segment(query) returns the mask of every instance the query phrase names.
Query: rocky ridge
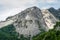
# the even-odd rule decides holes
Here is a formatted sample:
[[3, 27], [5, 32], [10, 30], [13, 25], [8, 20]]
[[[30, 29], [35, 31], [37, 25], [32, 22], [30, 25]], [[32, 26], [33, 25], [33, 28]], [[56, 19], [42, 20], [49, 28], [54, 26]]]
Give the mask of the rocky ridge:
[[[47, 9], [41, 10], [37, 7], [34, 6], [34, 7], [27, 8], [27, 9], [13, 16], [7, 18], [5, 22], [0, 22], [0, 28], [7, 25], [12, 24], [15, 26], [16, 30], [19, 34], [22, 34], [26, 36], [30, 36], [28, 35], [34, 36], [38, 34], [43, 31], [48, 31], [49, 29], [53, 29], [55, 27], [53, 27], [55, 24], [57, 20], [58, 22], [58, 19], [51, 13], [53, 12], [51, 12]], [[2, 23], [3, 26], [1, 26]]]

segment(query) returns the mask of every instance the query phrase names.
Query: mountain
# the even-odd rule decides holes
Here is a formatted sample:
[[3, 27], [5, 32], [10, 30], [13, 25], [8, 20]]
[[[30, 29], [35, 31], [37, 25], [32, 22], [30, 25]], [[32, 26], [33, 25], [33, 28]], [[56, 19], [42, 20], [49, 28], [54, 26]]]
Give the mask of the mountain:
[[13, 16], [7, 18], [6, 21], [4, 21], [0, 22], [0, 28], [1, 28], [10, 24], [13, 24], [16, 29], [16, 32], [19, 33], [20, 36], [22, 34], [27, 37], [29, 36], [32, 37], [37, 35], [37, 34], [50, 30], [48, 29], [53, 29], [55, 27], [53, 27], [56, 23], [58, 20], [57, 16], [56, 18], [55, 16], [50, 10], [46, 9], [41, 10], [37, 7], [33, 6], [35, 7], [32, 7], [28, 8], [21, 12]]
[[59, 9], [55, 9], [52, 7], [48, 9], [56, 18], [60, 20], [60, 7]]
[[34, 37], [33, 36], [33, 40], [60, 40], [60, 22], [56, 22], [56, 24], [55, 24], [53, 29], [52, 29], [47, 32], [45, 32]]
[[49, 10], [45, 9], [43, 9], [42, 11], [44, 22], [45, 20], [45, 23], [49, 29], [53, 29], [55, 27], [53, 27], [58, 19], [56, 19], [56, 18]]
[[[18, 14], [20, 15], [17, 15], [17, 19], [14, 24], [14, 25], [17, 29], [15, 30], [20, 33], [18, 34], [23, 34], [27, 36], [29, 36], [29, 35], [33, 36], [39, 33], [44, 30], [45, 31], [47, 31], [48, 30], [43, 18], [43, 16], [40, 9], [36, 7], [32, 7], [30, 8], [29, 8]], [[23, 29], [24, 29], [24, 30], [23, 31]]]

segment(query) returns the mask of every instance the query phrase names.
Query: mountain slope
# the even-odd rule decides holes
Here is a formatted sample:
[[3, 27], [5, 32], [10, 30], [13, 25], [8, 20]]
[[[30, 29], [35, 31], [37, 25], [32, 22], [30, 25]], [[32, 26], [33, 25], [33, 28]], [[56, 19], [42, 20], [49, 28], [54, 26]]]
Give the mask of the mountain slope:
[[[55, 26], [54, 25], [54, 29], [50, 30], [47, 32], [45, 32], [34, 37], [33, 36], [33, 40], [60, 40], [60, 22], [57, 22]], [[57, 29], [58, 29], [58, 30], [57, 31]]]
[[49, 29], [53, 29], [55, 27], [53, 27], [55, 24], [57, 20], [51, 12], [50, 14], [50, 11], [46, 9], [44, 9], [43, 11], [42, 9], [43, 18], [45, 22]]
[[[30, 8], [29, 8], [18, 14], [20, 15], [17, 15], [17, 19], [15, 23], [14, 24], [15, 28], [16, 26], [16, 31], [20, 33], [18, 34], [24, 34], [22, 35], [29, 36], [29, 35], [33, 36], [41, 32], [42, 30], [47, 31], [48, 30], [46, 25], [45, 24], [43, 17], [43, 16], [40, 9], [36, 7], [32, 7]], [[24, 30], [23, 31], [23, 29], [24, 29]]]
[[59, 9], [55, 9], [52, 7], [48, 9], [56, 18], [60, 20], [60, 7]]
[[13, 24], [16, 29], [16, 30], [20, 35], [23, 34], [24, 36], [28, 36], [32, 37], [44, 31], [49, 31], [47, 30], [52, 29], [57, 20], [55, 16], [54, 18], [54, 16], [50, 11], [45, 9], [46, 10], [41, 10], [37, 7], [34, 6], [34, 7], [27, 8], [27, 9], [13, 16], [7, 18], [6, 21], [2, 22], [0, 22], [0, 28], [1, 28], [7, 25], [12, 24]]

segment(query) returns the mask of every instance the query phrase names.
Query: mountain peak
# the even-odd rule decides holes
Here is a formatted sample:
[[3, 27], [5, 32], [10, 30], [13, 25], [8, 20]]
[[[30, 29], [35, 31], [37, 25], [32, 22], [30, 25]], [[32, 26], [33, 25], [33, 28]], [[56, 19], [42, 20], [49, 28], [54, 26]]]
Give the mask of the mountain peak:
[[35, 6], [32, 6], [34, 7], [30, 7], [33, 8], [39, 8]]
[[38, 7], [34, 6], [32, 7], [29, 8], [40, 9]]
[[[55, 17], [52, 15], [48, 9], [44, 10], [40, 10], [38, 7], [35, 6], [28, 8], [25, 10], [21, 12], [14, 16], [7, 18], [7, 22], [3, 24], [8, 24], [6, 23], [10, 22], [10, 25], [12, 23], [15, 27], [17, 32], [20, 34], [22, 34], [26, 36], [30, 36], [28, 35], [34, 36], [38, 34], [43, 31], [47, 31], [51, 28], [53, 28], [53, 24], [54, 25], [56, 21], [55, 22]], [[51, 9], [53, 9], [52, 7]], [[2, 24], [2, 23], [1, 22], [1, 24]], [[6, 25], [4, 25], [4, 26], [5, 26]]]
[[[34, 6], [34, 7], [30, 7], [30, 8], [28, 8], [20, 13], [20, 14], [18, 14], [16, 19], [17, 19], [16, 22], [14, 23], [14, 26], [15, 26], [16, 30], [20, 34], [26, 35], [29, 36], [30, 34], [31, 36], [37, 35], [39, 33], [42, 32], [42, 30], [47, 31], [47, 28], [43, 19], [43, 16], [39, 8]], [[23, 29], [25, 29], [23, 30]], [[40, 27], [40, 28], [39, 27]], [[39, 29], [40, 29], [40, 30]]]
[[48, 8], [51, 9], [55, 9], [52, 7]]
[[25, 9], [28, 11], [36, 10], [40, 10], [38, 7], [34, 6], [29, 8]]

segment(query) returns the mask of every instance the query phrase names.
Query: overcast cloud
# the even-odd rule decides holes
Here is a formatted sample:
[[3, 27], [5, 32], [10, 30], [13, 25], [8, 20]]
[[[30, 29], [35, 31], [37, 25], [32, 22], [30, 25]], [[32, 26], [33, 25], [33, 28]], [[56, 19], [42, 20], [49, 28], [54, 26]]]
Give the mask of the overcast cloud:
[[41, 9], [53, 7], [55, 8], [59, 8], [60, 6], [59, 7], [60, 3], [59, 5], [60, 1], [58, 0], [0, 0], [0, 21], [3, 20], [4, 20], [9, 16], [15, 15], [16, 14], [29, 7], [36, 6], [40, 8]]

